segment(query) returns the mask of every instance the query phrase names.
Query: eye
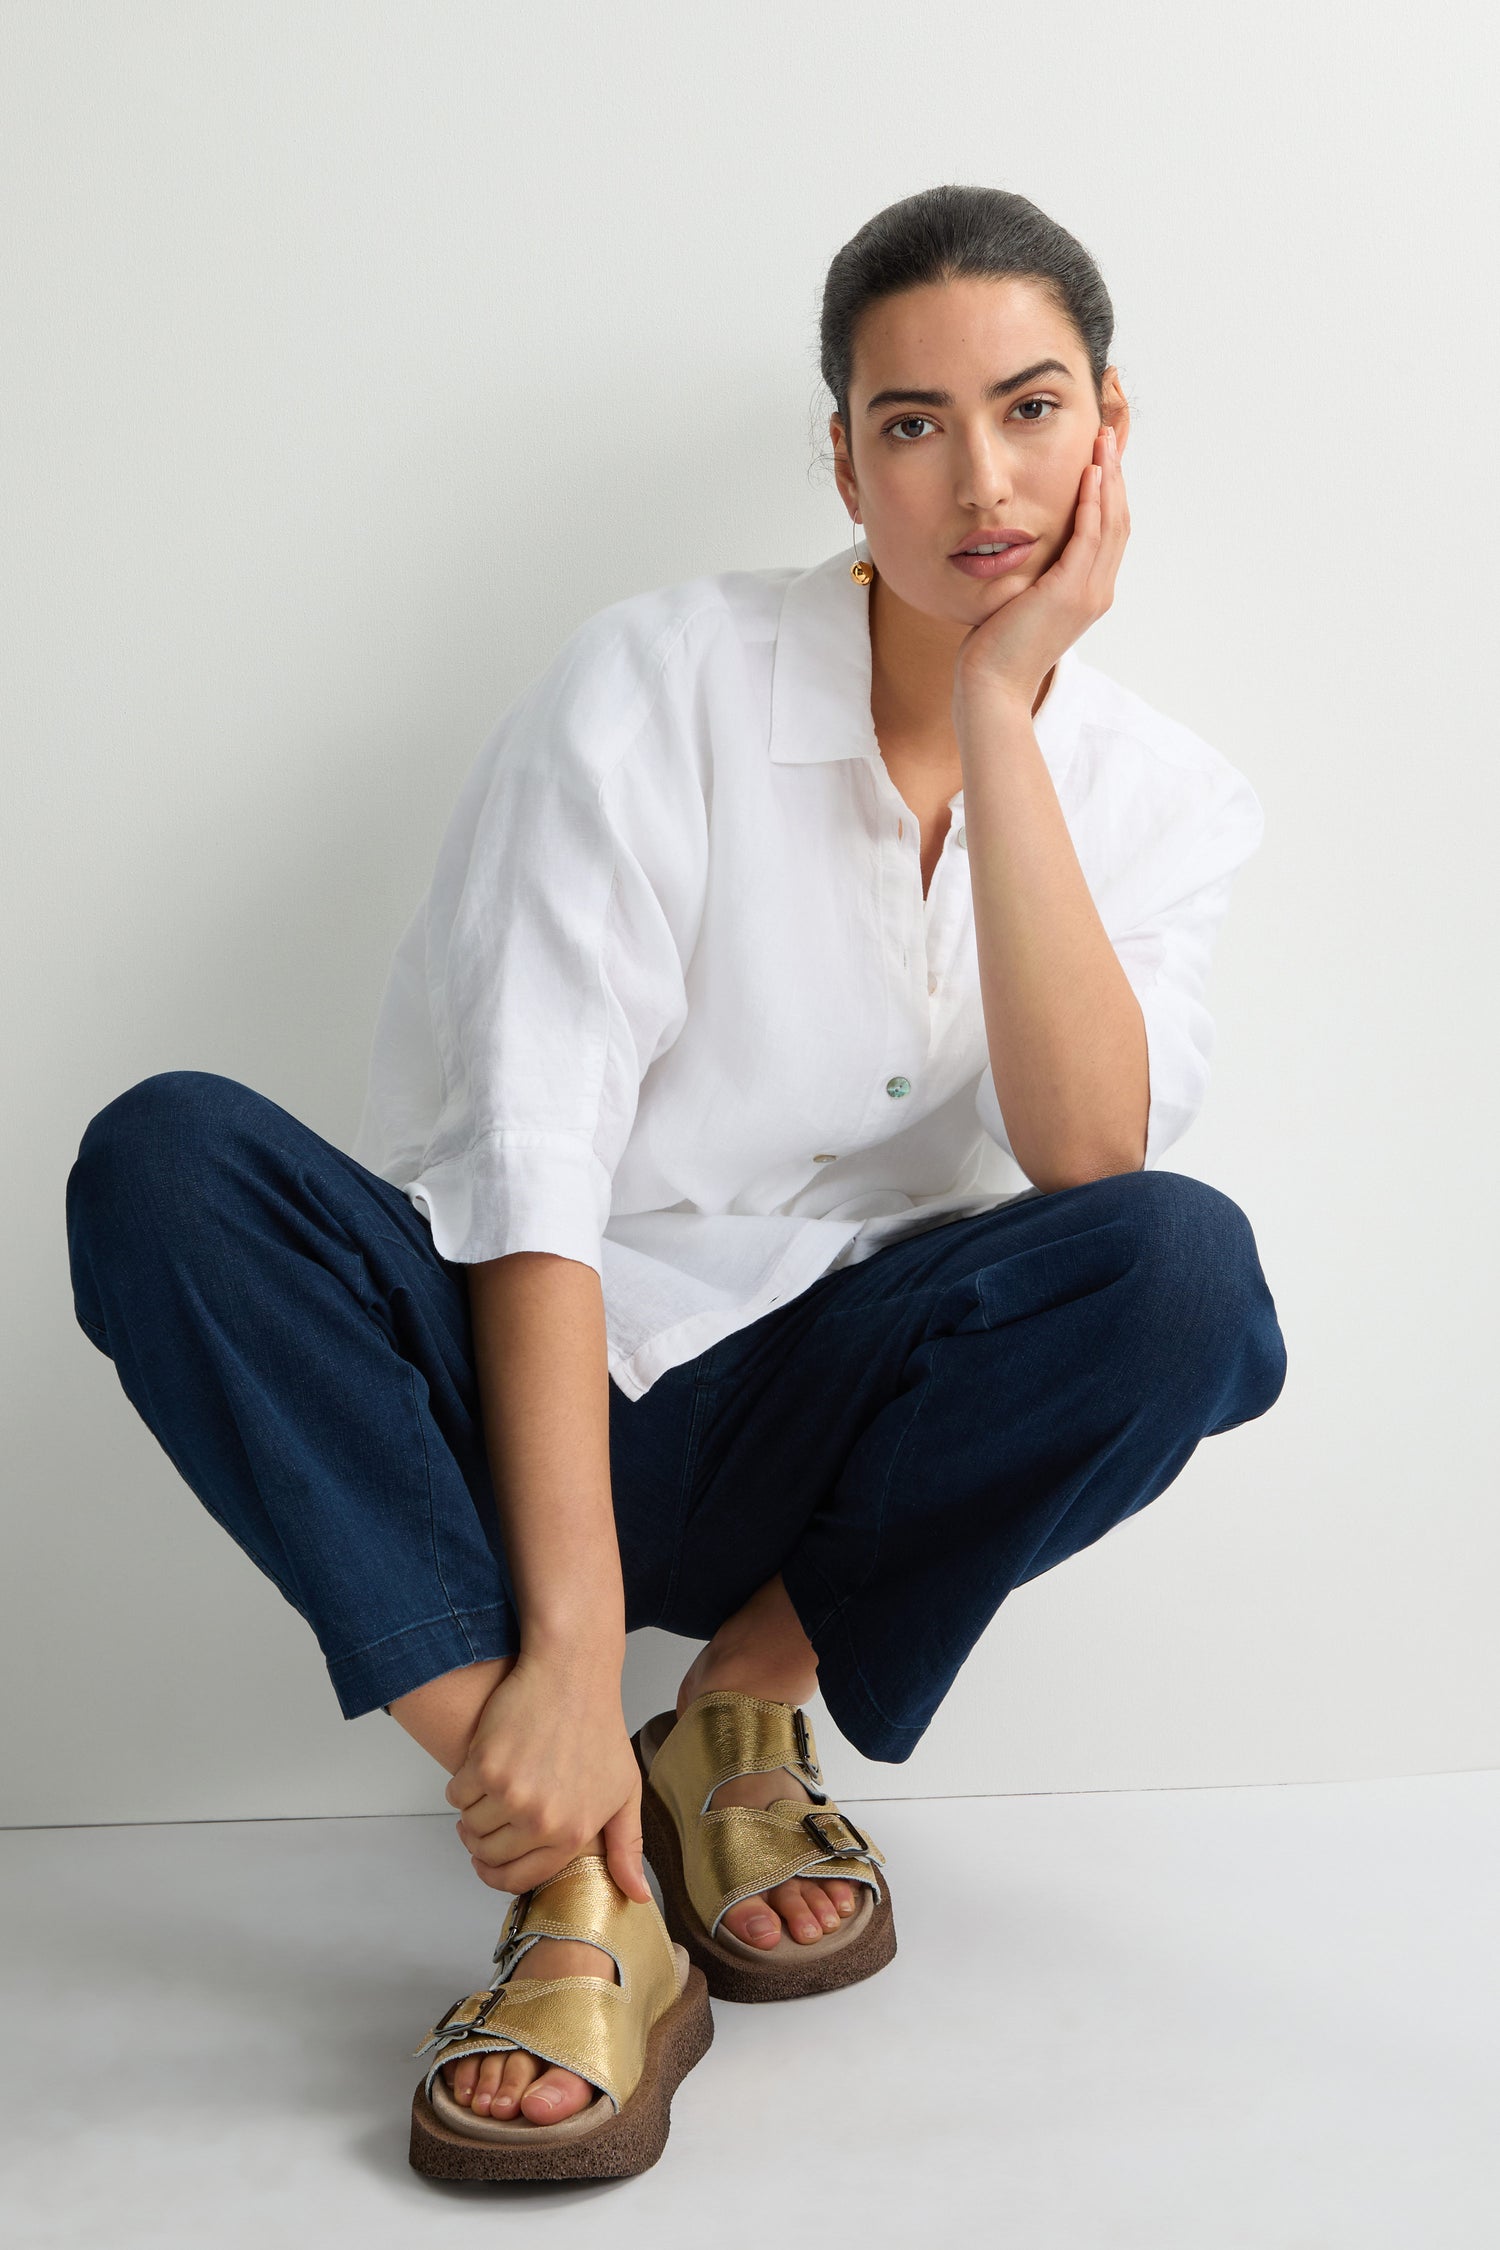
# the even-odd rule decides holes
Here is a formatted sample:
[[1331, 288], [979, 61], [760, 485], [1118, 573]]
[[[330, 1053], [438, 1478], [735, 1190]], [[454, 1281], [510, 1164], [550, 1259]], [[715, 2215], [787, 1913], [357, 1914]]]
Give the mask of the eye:
[[[935, 427], [930, 418], [919, 414], [910, 414], [899, 418], [887, 428], [886, 435], [893, 437], [907, 424], [926, 424]], [[897, 442], [904, 443], [916, 442], [909, 437], [900, 437]]]
[[[1060, 402], [1043, 396], [1035, 396], [1021, 401], [1013, 411], [1019, 415], [1022, 407], [1035, 406], [1047, 406], [1056, 409]], [[1049, 415], [1045, 417], [1039, 416], [1026, 417], [1029, 421], [1038, 422], [1044, 419], [1051, 419]]]

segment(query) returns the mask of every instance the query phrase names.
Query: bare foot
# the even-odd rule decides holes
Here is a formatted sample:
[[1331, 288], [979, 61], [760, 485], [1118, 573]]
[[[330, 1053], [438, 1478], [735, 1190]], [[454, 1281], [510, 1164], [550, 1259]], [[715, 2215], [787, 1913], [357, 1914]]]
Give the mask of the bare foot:
[[[548, 2066], [531, 2054], [515, 2049], [507, 2053], [465, 2057], [443, 2066], [443, 2076], [456, 2101], [474, 2112], [508, 2122], [555, 2123], [578, 2112], [596, 2097], [598, 2089], [585, 2079], [558, 2066]], [[532, 1945], [513, 1969], [511, 1980], [581, 1975], [602, 1977], [613, 1984], [619, 1982], [613, 1958], [597, 1947], [582, 1941], [542, 1938]]]
[[[838, 1879], [794, 1879], [741, 1901], [725, 1913], [722, 1923], [744, 1942], [769, 1949], [778, 1942], [784, 1922], [796, 1942], [812, 1945], [855, 1913], [865, 1886]], [[733, 1804], [763, 1806], [789, 1798], [811, 1803], [811, 1793], [785, 1769], [741, 1776], [716, 1788], [710, 1801], [714, 1807]]]

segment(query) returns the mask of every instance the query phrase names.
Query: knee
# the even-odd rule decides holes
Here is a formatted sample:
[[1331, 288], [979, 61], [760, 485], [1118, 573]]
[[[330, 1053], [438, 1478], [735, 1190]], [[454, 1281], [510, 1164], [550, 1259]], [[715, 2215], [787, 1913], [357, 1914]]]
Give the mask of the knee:
[[189, 1070], [156, 1073], [125, 1089], [88, 1122], [68, 1177], [66, 1194], [70, 1233], [95, 1207], [117, 1205], [122, 1193], [137, 1199], [161, 1181], [180, 1183], [183, 1171], [203, 1149], [221, 1145], [227, 1123], [247, 1089], [219, 1074]]
[[1119, 1217], [1131, 1233], [1131, 1276], [1137, 1295], [1135, 1317], [1160, 1353], [1193, 1361], [1215, 1385], [1229, 1384], [1243, 1420], [1266, 1411], [1281, 1393], [1288, 1368], [1285, 1345], [1249, 1218], [1240, 1206], [1221, 1191], [1189, 1176], [1163, 1170], [1125, 1174]]

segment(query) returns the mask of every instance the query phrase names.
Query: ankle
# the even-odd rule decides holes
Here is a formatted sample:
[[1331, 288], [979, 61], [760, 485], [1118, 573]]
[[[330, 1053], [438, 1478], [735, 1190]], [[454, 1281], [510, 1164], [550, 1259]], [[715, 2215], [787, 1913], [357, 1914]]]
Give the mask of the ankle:
[[678, 1717], [695, 1698], [714, 1690], [731, 1691], [798, 1706], [808, 1701], [816, 1690], [816, 1665], [750, 1647], [720, 1649], [710, 1642], [684, 1675], [677, 1697], [676, 1710]]

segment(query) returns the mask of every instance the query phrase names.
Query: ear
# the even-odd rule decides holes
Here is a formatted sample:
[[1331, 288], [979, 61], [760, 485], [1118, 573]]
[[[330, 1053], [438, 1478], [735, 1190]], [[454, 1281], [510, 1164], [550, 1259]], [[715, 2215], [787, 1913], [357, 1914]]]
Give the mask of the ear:
[[1105, 425], [1113, 427], [1115, 433], [1117, 454], [1123, 456], [1130, 430], [1130, 408], [1119, 379], [1117, 367], [1111, 365], [1105, 371], [1101, 387], [1103, 394], [1103, 418]]
[[859, 505], [857, 484], [849, 456], [845, 432], [839, 418], [836, 414], [830, 417], [829, 432], [834, 448], [834, 474], [838, 487], [852, 518], [859, 514]]

